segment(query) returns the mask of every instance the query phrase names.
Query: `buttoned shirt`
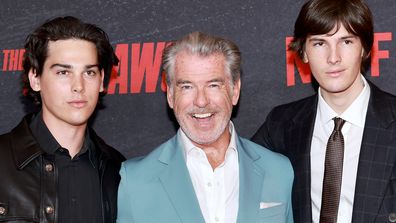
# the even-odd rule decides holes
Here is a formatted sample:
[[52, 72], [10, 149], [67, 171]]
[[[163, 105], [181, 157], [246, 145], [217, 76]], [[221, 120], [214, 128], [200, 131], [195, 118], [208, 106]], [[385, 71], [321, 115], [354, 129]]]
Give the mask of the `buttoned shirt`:
[[232, 122], [230, 122], [229, 129], [231, 136], [230, 143], [226, 151], [224, 162], [213, 170], [213, 169], [208, 160], [204, 151], [200, 148], [196, 147], [180, 128], [178, 133], [182, 140], [184, 156], [189, 173], [202, 214], [206, 223], [235, 223], [237, 219], [239, 200], [239, 172], [238, 155], [236, 143], [236, 133]]
[[47, 156], [52, 156], [54, 161], [53, 165], [45, 168], [53, 168], [57, 173], [58, 178], [57, 181], [58, 207], [54, 207], [54, 212], [59, 215], [59, 223], [101, 222], [102, 215], [100, 181], [98, 169], [97, 170], [98, 163], [94, 145], [90, 139], [87, 131], [81, 151], [71, 159], [67, 149], [62, 148], [50, 132], [43, 120], [40, 112], [31, 119], [30, 128], [39, 145], [45, 152]]
[[370, 87], [365, 79], [361, 74], [361, 80], [364, 87], [360, 94], [342, 114], [337, 114], [326, 102], [318, 89], [319, 99], [312, 140], [310, 156], [311, 162], [311, 187], [312, 217], [313, 222], [319, 222], [321, 203], [326, 147], [328, 139], [334, 128], [333, 117], [340, 117], [346, 121], [342, 128], [342, 132], [344, 139], [344, 154], [340, 203], [339, 203], [337, 223], [350, 223], [352, 219], [352, 212], [359, 157], [362, 140], [365, 121], [370, 95]]

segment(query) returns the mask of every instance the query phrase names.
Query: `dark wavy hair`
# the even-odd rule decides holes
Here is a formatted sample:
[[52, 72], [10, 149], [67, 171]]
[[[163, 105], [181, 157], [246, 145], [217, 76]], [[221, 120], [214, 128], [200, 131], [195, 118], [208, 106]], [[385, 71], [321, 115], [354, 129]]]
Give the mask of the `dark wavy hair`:
[[372, 13], [366, 3], [362, 0], [309, 0], [302, 6], [294, 27], [294, 37], [289, 46], [290, 50], [297, 52], [298, 56], [303, 59], [305, 44], [307, 37], [311, 35], [320, 35], [330, 33], [335, 26], [337, 32], [342, 24], [348, 32], [360, 38], [360, 40], [364, 49], [363, 62], [361, 67], [363, 71], [369, 61], [374, 37]]
[[107, 34], [100, 28], [93, 24], [85, 23], [77, 18], [71, 16], [59, 17], [47, 21], [32, 32], [25, 40], [25, 52], [23, 60], [23, 71], [22, 75], [23, 79], [23, 89], [24, 95], [32, 98], [36, 104], [40, 104], [41, 100], [40, 93], [35, 91], [30, 87], [28, 75], [31, 68], [37, 75], [41, 75], [43, 71], [43, 67], [48, 55], [48, 42], [52, 41], [72, 39], [79, 39], [88, 41], [93, 43], [96, 47], [99, 65], [99, 69], [104, 71], [104, 86], [107, 87], [111, 74], [113, 66], [118, 64], [119, 60], [115, 54], [114, 50], [109, 41]]

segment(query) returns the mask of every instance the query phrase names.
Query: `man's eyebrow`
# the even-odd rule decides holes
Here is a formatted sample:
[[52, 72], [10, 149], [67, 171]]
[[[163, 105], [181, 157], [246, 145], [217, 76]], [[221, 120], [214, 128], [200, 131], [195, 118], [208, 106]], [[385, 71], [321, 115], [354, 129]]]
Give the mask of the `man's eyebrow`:
[[316, 41], [324, 41], [326, 40], [322, 37], [309, 37], [308, 40], [309, 42]]
[[95, 67], [97, 67], [99, 70], [99, 64], [94, 64], [90, 65], [86, 65], [85, 68], [88, 69]]
[[[215, 83], [213, 82], [224, 83], [225, 81], [225, 80], [221, 78], [217, 78], [207, 81], [207, 83]], [[176, 85], [190, 84], [193, 82], [186, 80], [184, 80], [180, 79], [182, 80], [177, 80], [176, 83]]]
[[353, 34], [349, 35], [343, 36], [339, 39], [345, 40], [344, 39], [359, 38], [355, 35], [351, 35]]
[[226, 81], [222, 78], [214, 78], [216, 79], [209, 80], [208, 83], [219, 82], [219, 83], [223, 83]]
[[[59, 67], [69, 69], [73, 68], [73, 66], [68, 64], [62, 64], [56, 63], [52, 65], [51, 64], [50, 68]], [[85, 69], [89, 69], [95, 67], [99, 68], [99, 64], [93, 64], [91, 65], [85, 65]]]
[[189, 84], [191, 83], [191, 81], [185, 80], [180, 79], [182, 80], [177, 80], [176, 83], [176, 85]]
[[[326, 41], [325, 37], [309, 37], [308, 40], [309, 42], [316, 41]], [[349, 35], [341, 36], [339, 39], [343, 40], [348, 39], [355, 38], [359, 38], [355, 35], [351, 34]]]
[[73, 66], [66, 64], [62, 64], [56, 63], [50, 66], [51, 69], [55, 67], [59, 67], [69, 69], [73, 68], [71, 67]]

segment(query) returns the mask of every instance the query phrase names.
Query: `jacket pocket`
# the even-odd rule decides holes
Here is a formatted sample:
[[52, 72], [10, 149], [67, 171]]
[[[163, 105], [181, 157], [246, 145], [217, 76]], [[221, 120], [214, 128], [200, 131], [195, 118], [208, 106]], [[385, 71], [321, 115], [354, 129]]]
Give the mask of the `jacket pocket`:
[[282, 223], [286, 222], [286, 208], [285, 204], [281, 204], [279, 205], [267, 208], [261, 209], [259, 211], [259, 218], [260, 222], [277, 223]]
[[14, 209], [10, 208], [8, 204], [0, 202], [0, 222], [20, 223], [38, 223], [40, 219], [36, 218], [27, 216], [21, 213], [27, 213], [30, 211], [19, 211], [20, 209], [24, 210], [26, 209], [21, 208], [17, 208], [19, 212], [18, 213], [14, 213]]

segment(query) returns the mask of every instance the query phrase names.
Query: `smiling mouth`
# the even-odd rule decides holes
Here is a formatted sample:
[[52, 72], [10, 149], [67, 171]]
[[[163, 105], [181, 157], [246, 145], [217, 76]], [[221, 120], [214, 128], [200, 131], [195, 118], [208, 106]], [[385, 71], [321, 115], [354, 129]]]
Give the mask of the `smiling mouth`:
[[192, 114], [192, 117], [199, 119], [203, 119], [208, 118], [214, 115], [214, 113], [196, 113]]

